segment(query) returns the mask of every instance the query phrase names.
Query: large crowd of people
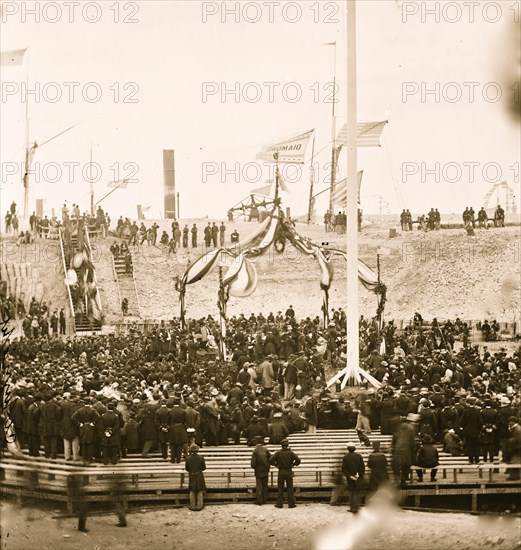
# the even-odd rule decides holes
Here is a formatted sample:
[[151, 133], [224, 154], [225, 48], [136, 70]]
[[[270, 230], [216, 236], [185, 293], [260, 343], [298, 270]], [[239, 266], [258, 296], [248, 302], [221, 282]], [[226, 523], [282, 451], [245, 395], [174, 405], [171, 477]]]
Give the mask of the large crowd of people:
[[[323, 329], [318, 318], [297, 319], [291, 306], [284, 312], [234, 317], [229, 320], [227, 342], [230, 358], [218, 358], [218, 323], [210, 317], [189, 321], [184, 329], [177, 319], [141, 334], [136, 327], [126, 335], [110, 335], [85, 338], [37, 337], [12, 340], [3, 359], [8, 369], [11, 395], [3, 420], [12, 422], [18, 446], [37, 456], [43, 443], [44, 456], [52, 459], [62, 452], [67, 460], [115, 462], [133, 452], [147, 458], [155, 448], [174, 463], [187, 456], [188, 444], [212, 446], [240, 443], [254, 445], [260, 436], [277, 445], [294, 431], [314, 431], [318, 428], [356, 430], [363, 442], [375, 431], [393, 436], [393, 467], [404, 484], [416, 459], [414, 444], [433, 442], [453, 455], [466, 455], [470, 463], [497, 458], [519, 462], [520, 438], [512, 432], [519, 421], [521, 357], [519, 350], [509, 354], [504, 349], [493, 353], [472, 345], [467, 338], [457, 352], [453, 341], [465, 334], [460, 321], [433, 322], [426, 326], [419, 315], [401, 331], [390, 321], [379, 334], [376, 320], [360, 319], [360, 342], [361, 364], [381, 385], [378, 389], [369, 385], [353, 400], [326, 388], [326, 368], [339, 369], [344, 363], [346, 323], [344, 311], [336, 310], [328, 327]], [[519, 472], [511, 469], [510, 479], [518, 479]], [[380, 342], [385, 337], [385, 354]]]

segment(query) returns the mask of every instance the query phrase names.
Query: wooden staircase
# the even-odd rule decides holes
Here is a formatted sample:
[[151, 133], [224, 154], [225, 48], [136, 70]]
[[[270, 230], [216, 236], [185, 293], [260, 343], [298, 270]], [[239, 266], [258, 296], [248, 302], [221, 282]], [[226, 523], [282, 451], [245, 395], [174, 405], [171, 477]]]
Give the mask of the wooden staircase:
[[140, 317], [140, 309], [135, 282], [132, 258], [129, 250], [130, 258], [130, 268], [128, 273], [127, 270], [124, 256], [113, 257], [114, 264], [114, 268], [117, 278], [118, 285], [120, 290], [120, 295], [122, 301], [125, 297], [128, 301], [128, 311], [126, 316], [131, 317]]
[[[74, 311], [76, 333], [92, 333], [101, 332], [101, 321], [88, 317], [86, 299], [82, 299], [73, 303]], [[69, 258], [65, 253], [64, 256], [64, 261], [67, 272], [71, 267], [71, 260], [75, 255], [76, 253], [80, 252], [78, 245], [78, 239], [76, 235], [73, 236], [71, 236], [71, 253]], [[79, 280], [80, 276], [80, 270], [72, 266]]]

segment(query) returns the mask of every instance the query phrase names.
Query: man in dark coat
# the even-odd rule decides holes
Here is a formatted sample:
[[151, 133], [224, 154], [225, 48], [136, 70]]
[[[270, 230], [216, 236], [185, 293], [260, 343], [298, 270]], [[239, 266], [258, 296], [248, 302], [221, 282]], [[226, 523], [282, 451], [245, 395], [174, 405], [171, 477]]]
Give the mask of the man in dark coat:
[[45, 403], [41, 406], [40, 417], [40, 433], [44, 441], [44, 448], [45, 458], [49, 458], [53, 459], [57, 458], [57, 451], [58, 437], [60, 433], [60, 407], [52, 395], [48, 394], [45, 398]]
[[287, 491], [288, 507], [292, 508], [296, 507], [293, 488], [293, 467], [300, 465], [301, 461], [299, 457], [294, 452], [290, 450], [288, 440], [284, 439], [281, 443], [281, 450], [274, 453], [270, 460], [270, 464], [278, 468], [278, 494], [276, 508], [283, 508], [284, 487], [286, 486]]
[[40, 434], [40, 426], [39, 428], [42, 399], [41, 395], [35, 395], [34, 402], [30, 404], [27, 410], [27, 414], [28, 418], [27, 423], [27, 430], [29, 441], [28, 440], [29, 452], [29, 456], [39, 456], [40, 442], [41, 441]]
[[72, 421], [72, 415], [82, 406], [77, 399], [71, 401], [71, 396], [70, 392], [66, 392], [63, 394], [64, 400], [60, 403], [61, 413], [61, 435], [63, 439], [64, 451], [65, 459], [68, 461], [72, 460], [76, 461], [79, 460], [79, 432], [77, 423]]
[[386, 456], [384, 453], [380, 452], [380, 441], [375, 441], [372, 443], [373, 447], [373, 452], [369, 455], [367, 465], [370, 470], [369, 486], [369, 490], [373, 492], [377, 491], [380, 486], [388, 480], [388, 464]]
[[148, 458], [149, 452], [156, 446], [158, 439], [157, 427], [155, 423], [155, 412], [159, 407], [153, 404], [144, 404], [137, 414], [136, 419], [140, 425], [140, 429], [143, 442], [142, 458]]
[[358, 453], [356, 453], [356, 447], [350, 444], [347, 448], [348, 452], [344, 457], [342, 461], [342, 472], [347, 480], [347, 487], [350, 494], [350, 511], [357, 514], [360, 506], [360, 497], [359, 493], [363, 480], [363, 476], [365, 472], [365, 467], [363, 457]]
[[467, 399], [469, 406], [462, 414], [460, 421], [460, 425], [463, 435], [465, 447], [469, 460], [469, 464], [478, 464], [480, 455], [480, 444], [479, 439], [483, 426], [483, 420], [481, 415], [480, 408], [476, 406], [476, 399], [472, 397]]
[[171, 460], [172, 463], [180, 463], [182, 454], [186, 459], [187, 453], [187, 445], [188, 439], [186, 429], [186, 410], [180, 407], [181, 400], [179, 397], [175, 397], [173, 401], [174, 405], [169, 412], [169, 418], [170, 430], [169, 434], [170, 438]]
[[201, 511], [204, 507], [204, 493], [206, 489], [204, 475], [203, 473], [206, 469], [204, 457], [198, 454], [199, 448], [196, 444], [192, 444], [189, 449], [189, 455], [186, 460], [185, 469], [189, 474], [190, 507], [188, 508], [193, 511]]
[[486, 462], [488, 458], [492, 464], [494, 461], [495, 450], [497, 447], [497, 431], [499, 416], [498, 411], [491, 406], [491, 399], [486, 399], [484, 403], [485, 407], [481, 411], [483, 426], [480, 436], [480, 442], [483, 455], [483, 461]]
[[155, 423], [157, 428], [158, 438], [159, 443], [162, 456], [163, 459], [168, 459], [168, 454], [169, 432], [170, 431], [169, 410], [166, 405], [166, 401], [161, 399], [161, 404], [160, 408], [156, 410], [155, 415]]
[[418, 452], [416, 463], [422, 469], [417, 469], [418, 481], [423, 482], [423, 468], [431, 469], [430, 476], [430, 481], [435, 482], [436, 480], [437, 468], [439, 464], [439, 457], [437, 449], [433, 444], [433, 439], [430, 435], [425, 435], [422, 441], [422, 445]]
[[392, 457], [392, 465], [395, 476], [399, 477], [402, 487], [406, 484], [410, 474], [410, 470], [413, 460], [413, 456], [415, 445], [415, 429], [413, 424], [418, 416], [410, 412], [407, 417], [409, 419], [403, 421], [398, 427], [392, 439], [391, 449]]
[[290, 360], [285, 370], [284, 375], [284, 398], [287, 400], [293, 399], [295, 390], [297, 384], [298, 376], [298, 370], [294, 360]]
[[121, 438], [122, 442], [121, 445], [123, 458], [127, 457], [128, 453], [135, 453], [139, 452], [140, 442], [140, 427], [136, 419], [136, 415], [134, 411], [130, 411], [128, 421], [124, 425], [121, 431]]
[[261, 505], [267, 502], [268, 492], [268, 476], [270, 468], [270, 463], [271, 453], [263, 444], [263, 439], [261, 436], [257, 436], [253, 439], [256, 445], [253, 451], [251, 459], [251, 467], [255, 470], [256, 488], [256, 504]]
[[259, 422], [259, 417], [256, 415], [254, 415], [245, 430], [243, 434], [247, 441], [247, 446], [252, 446], [256, 444], [255, 439], [259, 437], [263, 439], [266, 434], [264, 429]]
[[118, 416], [114, 411], [115, 407], [113, 403], [109, 403], [107, 406], [108, 410], [102, 414], [98, 423], [98, 432], [101, 449], [101, 457], [105, 466], [110, 462], [115, 465], [118, 461], [118, 453], [120, 438], [120, 420]]
[[83, 460], [87, 463], [93, 461], [95, 451], [96, 431], [95, 427], [99, 417], [98, 413], [91, 407], [92, 401], [89, 397], [84, 400], [84, 405], [72, 414], [71, 419], [72, 421], [77, 423], [79, 429], [79, 433], [81, 444], [81, 449]]
[[289, 431], [283, 421], [283, 415], [280, 411], [274, 414], [272, 423], [268, 425], [268, 434], [271, 444], [278, 444], [282, 442], [289, 435]]

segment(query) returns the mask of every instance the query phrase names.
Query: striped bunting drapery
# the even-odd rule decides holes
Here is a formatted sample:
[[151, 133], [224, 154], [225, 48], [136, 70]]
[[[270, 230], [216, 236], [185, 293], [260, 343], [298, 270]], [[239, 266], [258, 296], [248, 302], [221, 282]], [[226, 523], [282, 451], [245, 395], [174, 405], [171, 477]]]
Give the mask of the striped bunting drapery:
[[[367, 290], [371, 291], [375, 291], [377, 287], [378, 283], [378, 279], [376, 273], [370, 268], [361, 260], [358, 260], [358, 276], [359, 280], [364, 286]], [[328, 250], [330, 256], [339, 255], [343, 257], [347, 260], [347, 253], [343, 251], [339, 250]]]
[[[333, 279], [333, 266], [330, 259], [336, 254], [347, 260], [347, 253], [340, 250], [326, 250], [316, 243], [298, 234], [292, 224], [287, 221], [278, 206], [271, 211], [270, 215], [252, 235], [240, 243], [235, 249], [219, 248], [205, 254], [190, 265], [175, 287], [180, 292], [181, 320], [184, 327], [186, 286], [199, 281], [211, 272], [219, 263], [223, 255], [231, 256], [234, 260], [224, 276], [220, 277], [218, 304], [221, 318], [222, 339], [226, 332], [226, 306], [229, 296], [240, 297], [250, 296], [257, 288], [258, 278], [255, 267], [248, 259], [260, 256], [272, 245], [283, 244], [287, 240], [302, 253], [315, 257], [320, 269], [320, 285], [323, 295], [323, 303], [322, 307], [325, 324], [328, 320], [328, 304], [329, 292]], [[364, 262], [358, 259], [358, 278], [365, 288], [378, 293], [378, 277]]]

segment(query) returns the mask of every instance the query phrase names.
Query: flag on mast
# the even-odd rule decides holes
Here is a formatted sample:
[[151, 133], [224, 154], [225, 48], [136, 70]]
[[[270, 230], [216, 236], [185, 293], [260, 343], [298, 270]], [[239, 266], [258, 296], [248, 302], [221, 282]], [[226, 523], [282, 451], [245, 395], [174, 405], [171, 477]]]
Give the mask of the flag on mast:
[[23, 48], [25, 49], [11, 50], [0, 52], [0, 66], [18, 66], [23, 64], [24, 56], [28, 48]]
[[308, 131], [272, 144], [263, 146], [262, 150], [257, 154], [256, 158], [262, 160], [274, 162], [273, 154], [277, 153], [279, 154], [278, 161], [280, 163], [287, 163], [304, 164], [304, 156], [308, 142], [314, 131], [314, 129]]
[[108, 188], [117, 188], [124, 189], [127, 187], [129, 179], [124, 179], [122, 180], [117, 180], [109, 182], [107, 185]]
[[261, 195], [261, 196], [270, 197], [270, 194], [273, 182], [270, 181], [265, 185], [261, 187], [254, 189], [250, 191], [252, 194]]
[[[357, 122], [357, 143], [358, 147], [380, 147], [380, 137], [388, 121], [388, 120], [369, 122]], [[338, 134], [336, 139], [337, 145], [347, 145], [347, 123], [345, 123]]]
[[[337, 206], [341, 208], [347, 208], [347, 179], [345, 178], [336, 184], [332, 196], [332, 202]], [[358, 188], [358, 203], [360, 203], [360, 192], [363, 173], [363, 170], [357, 172]]]

